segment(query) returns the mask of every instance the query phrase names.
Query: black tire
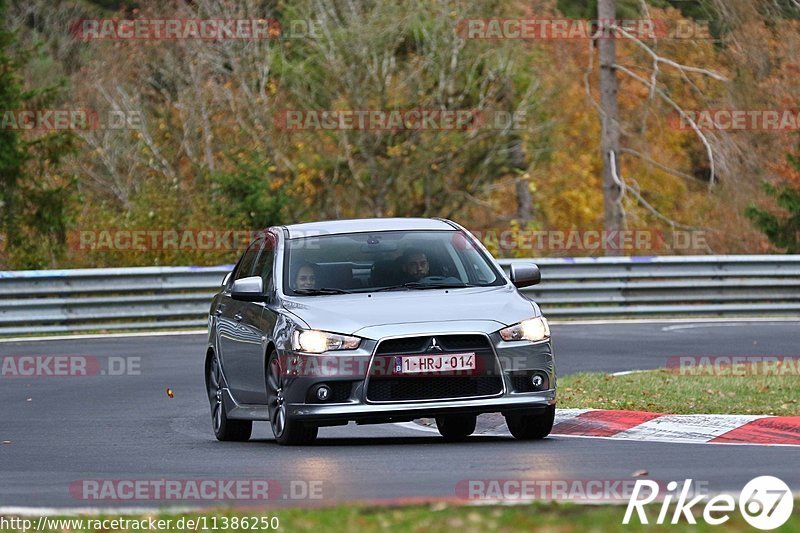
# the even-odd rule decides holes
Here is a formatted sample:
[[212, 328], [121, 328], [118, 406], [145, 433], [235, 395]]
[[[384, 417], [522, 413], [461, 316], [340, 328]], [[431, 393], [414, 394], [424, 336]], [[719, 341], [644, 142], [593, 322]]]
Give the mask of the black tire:
[[269, 357], [267, 367], [267, 398], [270, 423], [276, 442], [282, 445], [304, 445], [313, 443], [316, 439], [318, 434], [318, 427], [293, 420], [287, 416], [282, 392], [283, 382], [283, 374], [280, 367], [280, 362], [274, 350]]
[[543, 413], [533, 415], [529, 414], [521, 414], [509, 413], [505, 415], [506, 423], [509, 430], [514, 437], [519, 440], [535, 440], [542, 439], [548, 436], [552, 430], [555, 413], [555, 405], [549, 405]]
[[477, 415], [471, 414], [458, 414], [456, 415], [444, 415], [436, 417], [436, 424], [439, 432], [445, 440], [451, 442], [464, 440], [475, 431]]
[[208, 361], [206, 372], [206, 381], [208, 394], [211, 407], [212, 426], [216, 438], [221, 441], [248, 441], [252, 433], [252, 421], [228, 419], [223, 397], [224, 391], [223, 379], [218, 357], [214, 353]]

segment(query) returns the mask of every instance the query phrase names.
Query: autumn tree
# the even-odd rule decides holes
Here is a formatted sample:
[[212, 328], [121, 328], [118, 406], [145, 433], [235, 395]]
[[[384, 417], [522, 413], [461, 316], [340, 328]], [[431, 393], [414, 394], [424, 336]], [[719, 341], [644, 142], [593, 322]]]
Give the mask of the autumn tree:
[[[55, 85], [26, 89], [23, 77], [24, 68], [40, 59], [37, 48], [27, 48], [17, 43], [16, 33], [0, 25], [0, 109], [3, 114], [0, 129], [0, 232], [5, 237], [3, 263], [19, 268], [38, 268], [54, 266], [62, 254], [66, 236], [66, 226], [69, 215], [67, 207], [72, 181], [67, 177], [56, 176], [53, 180], [52, 172], [57, 169], [61, 159], [73, 149], [71, 133], [60, 131], [28, 134], [28, 128], [20, 124], [23, 110], [35, 111], [45, 109], [53, 101], [59, 86]], [[5, 0], [0, 0], [0, 20], [6, 20], [8, 7]]]
[[[476, 6], [460, 2], [445, 6], [421, 2], [358, 4], [331, 2], [299, 2], [286, 17], [304, 20], [319, 20], [319, 37], [296, 41], [286, 51], [280, 86], [294, 110], [471, 110], [490, 118], [486, 125], [461, 131], [413, 129], [386, 130], [340, 129], [286, 133], [294, 143], [293, 158], [304, 165], [303, 180], [327, 191], [313, 207], [329, 216], [465, 216], [467, 206], [485, 206], [486, 193], [505, 176], [511, 176], [512, 192], [518, 194], [518, 212], [530, 218], [532, 206], [528, 184], [516, 179], [530, 167], [529, 149], [541, 141], [542, 127], [534, 123], [541, 101], [538, 76], [530, 76], [531, 58], [517, 53], [519, 44], [464, 39], [457, 30], [460, 20], [502, 14], [504, 8], [498, 2]], [[526, 117], [522, 129], [492, 119], [513, 115]]]
[[776, 185], [766, 181], [762, 184], [766, 194], [775, 201], [775, 206], [763, 207], [752, 205], [747, 208], [746, 214], [758, 229], [763, 232], [775, 247], [790, 254], [800, 253], [800, 142], [795, 152], [787, 155], [787, 165], [782, 168], [783, 179]]

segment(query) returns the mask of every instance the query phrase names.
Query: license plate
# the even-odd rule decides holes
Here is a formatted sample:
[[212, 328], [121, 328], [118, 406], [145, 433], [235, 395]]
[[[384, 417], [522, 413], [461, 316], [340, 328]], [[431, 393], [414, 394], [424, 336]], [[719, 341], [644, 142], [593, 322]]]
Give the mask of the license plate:
[[439, 354], [404, 356], [397, 356], [395, 359], [395, 373], [411, 374], [437, 372], [447, 372], [465, 370], [474, 370], [476, 367], [476, 361], [475, 352], [470, 353], [450, 354]]

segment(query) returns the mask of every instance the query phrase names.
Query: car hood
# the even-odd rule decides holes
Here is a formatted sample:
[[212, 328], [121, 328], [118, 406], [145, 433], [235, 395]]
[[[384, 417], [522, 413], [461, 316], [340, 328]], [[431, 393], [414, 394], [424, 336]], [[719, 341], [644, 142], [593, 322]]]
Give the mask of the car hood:
[[[470, 330], [480, 323], [480, 330], [493, 331], [539, 314], [539, 309], [533, 302], [520, 295], [514, 287], [508, 286], [453, 289], [437, 289], [381, 292], [305, 297], [285, 297], [284, 307], [314, 329], [370, 337], [369, 332], [388, 332], [387, 326], [405, 324], [449, 323], [450, 327], [457, 328], [459, 322], [469, 323]], [[429, 329], [422, 325], [421, 330]]]

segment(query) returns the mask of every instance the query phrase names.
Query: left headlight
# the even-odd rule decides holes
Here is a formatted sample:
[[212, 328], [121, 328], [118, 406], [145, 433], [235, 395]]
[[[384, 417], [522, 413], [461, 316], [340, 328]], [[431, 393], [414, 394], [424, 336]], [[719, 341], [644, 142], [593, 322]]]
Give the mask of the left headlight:
[[550, 337], [550, 329], [547, 320], [543, 317], [535, 317], [510, 326], [500, 330], [499, 333], [502, 339], [506, 341], [525, 340], [534, 342], [544, 340]]
[[322, 353], [327, 351], [346, 350], [356, 349], [360, 344], [362, 338], [315, 330], [296, 330], [292, 336], [292, 350], [310, 353]]

